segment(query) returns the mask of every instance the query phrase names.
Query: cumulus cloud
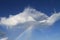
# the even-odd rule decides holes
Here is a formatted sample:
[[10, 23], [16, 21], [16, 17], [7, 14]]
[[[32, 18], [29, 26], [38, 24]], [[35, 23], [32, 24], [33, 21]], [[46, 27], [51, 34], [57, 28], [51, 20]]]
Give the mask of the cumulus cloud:
[[13, 16], [9, 16], [9, 18], [3, 17], [1, 18], [0, 23], [1, 24], [3, 24], [9, 26], [17, 25], [17, 24], [26, 22], [31, 21], [38, 21], [42, 20], [47, 19], [48, 16], [43, 13], [40, 12], [35, 9], [31, 8], [26, 8], [24, 11], [18, 14]]
[[24, 11], [18, 14], [13, 16], [14, 15], [10, 15], [8, 18], [4, 17], [0, 18], [1, 20], [0, 19], [0, 24], [7, 25], [8, 26], [12, 26], [16, 25], [20, 23], [23, 23], [31, 21], [43, 23], [44, 25], [44, 23], [47, 24], [45, 23], [52, 24], [57, 20], [59, 19], [60, 15], [60, 13], [56, 13], [52, 15], [49, 17], [45, 14], [41, 12], [36, 10], [37, 9], [29, 8], [30, 7], [26, 8], [25, 7]]
[[[17, 38], [19, 38], [21, 34], [23, 34], [25, 32], [25, 30], [27, 30], [28, 28], [33, 27], [34, 28], [46, 27], [46, 26], [50, 26], [53, 25], [56, 21], [59, 20], [60, 18], [59, 18], [60, 17], [60, 13], [55, 13], [52, 15], [50, 17], [45, 14], [46, 14], [36, 10], [36, 9], [30, 8], [28, 7], [28, 8], [26, 8], [23, 10], [24, 11], [16, 15], [11, 15], [7, 18], [6, 17], [2, 17], [0, 18], [1, 20], [0, 20], [0, 25], [4, 25], [9, 27], [15, 27], [15, 28], [11, 29], [10, 32], [11, 32], [11, 35], [14, 35], [15, 36], [14, 34], [12, 34], [12, 33], [17, 33], [16, 31], [18, 31], [21, 30], [21, 32], [19, 33], [20, 34]], [[16, 27], [21, 27], [18, 29]], [[23, 32], [24, 31], [24, 32]], [[23, 33], [22, 33], [23, 32]], [[20, 34], [21, 33], [21, 34]], [[12, 40], [12, 39], [11, 40]]]

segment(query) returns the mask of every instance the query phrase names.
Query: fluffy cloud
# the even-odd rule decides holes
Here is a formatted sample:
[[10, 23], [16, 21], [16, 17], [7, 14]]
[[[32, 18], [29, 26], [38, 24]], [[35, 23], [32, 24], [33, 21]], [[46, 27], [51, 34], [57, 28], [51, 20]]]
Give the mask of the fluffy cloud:
[[7, 25], [8, 26], [12, 26], [16, 25], [20, 23], [30, 22], [31, 21], [36, 22], [40, 23], [38, 22], [45, 24], [43, 23], [48, 24], [46, 23], [51, 24], [52, 24], [57, 20], [59, 19], [60, 15], [60, 13], [56, 13], [52, 15], [49, 17], [45, 14], [36, 10], [37, 9], [29, 8], [30, 7], [26, 8], [25, 7], [24, 11], [18, 14], [13, 16], [14, 15], [10, 15], [9, 18], [4, 17], [0, 18], [1, 20], [0, 19], [0, 24]]
[[0, 21], [0, 24], [3, 24], [9, 26], [17, 25], [17, 24], [26, 22], [31, 21], [40, 21], [48, 18], [48, 16], [43, 13], [40, 12], [32, 8], [26, 8], [24, 11], [18, 14], [13, 16], [9, 16], [9, 18], [2, 17]]
[[[2, 18], [0, 18], [1, 20], [0, 20], [0, 25], [5, 25], [5, 26], [12, 27], [12, 29], [10, 30], [8, 29], [10, 31], [9, 33], [11, 32], [11, 34], [9, 34], [10, 36], [9, 38], [12, 40], [14, 39], [12, 38], [13, 36], [12, 35], [14, 35], [14, 38], [15, 38], [15, 36], [17, 34], [17, 36], [16, 36], [17, 38], [16, 39], [19, 39], [21, 37], [21, 35], [23, 35], [25, 31], [26, 32], [27, 29], [29, 29], [31, 26], [32, 28], [41, 28], [41, 27], [48, 27], [54, 24], [56, 21], [59, 20], [60, 18], [59, 18], [60, 17], [60, 13], [55, 13], [49, 17], [49, 16], [47, 16], [47, 15], [39, 11], [38, 11], [36, 9], [30, 8], [29, 7], [24, 9], [24, 11], [16, 15], [11, 15], [7, 19], [6, 17], [2, 17]], [[16, 28], [21, 27], [19, 29]], [[15, 35], [13, 34], [16, 33]], [[18, 34], [20, 35], [18, 36]], [[19, 32], [17, 33], [17, 32]], [[18, 36], [18, 37], [17, 36]], [[11, 37], [11, 38], [10, 37]]]
[[56, 21], [60, 20], [60, 13], [56, 13], [54, 14], [48, 18], [47, 22], [51, 25], [55, 23]]

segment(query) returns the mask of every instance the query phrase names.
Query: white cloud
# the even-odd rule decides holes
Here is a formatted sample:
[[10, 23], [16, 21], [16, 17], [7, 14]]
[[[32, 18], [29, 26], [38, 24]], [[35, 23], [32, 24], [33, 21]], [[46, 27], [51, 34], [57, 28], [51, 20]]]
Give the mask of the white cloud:
[[51, 16], [48, 18], [47, 22], [51, 25], [55, 23], [56, 21], [60, 20], [60, 11], [59, 13], [55, 13]]
[[42, 20], [47, 19], [48, 16], [43, 13], [40, 12], [32, 8], [26, 8], [24, 11], [16, 15], [12, 16], [8, 17], [10, 18], [2, 17], [0, 23], [1, 24], [3, 24], [9, 26], [17, 25], [17, 24], [26, 22], [31, 21], [38, 21]]
[[8, 38], [6, 37], [1, 39], [0, 40], [8, 40]]
[[[40, 28], [40, 27], [50, 26], [53, 25], [56, 21], [60, 19], [60, 13], [55, 13], [52, 15], [50, 17], [43, 13], [42, 12], [36, 10], [36, 9], [30, 8], [29, 7], [24, 9], [24, 11], [16, 15], [10, 15], [7, 19], [6, 17], [1, 17], [1, 20], [0, 20], [0, 25], [5, 25], [9, 27], [18, 27], [18, 26], [21, 27], [21, 28], [17, 29], [17, 28], [13, 28], [11, 30], [8, 31], [11, 31], [11, 33], [18, 33], [14, 31], [18, 31], [18, 30], [21, 30], [22, 31], [21, 34], [17, 37], [17, 39], [21, 36], [21, 34], [23, 34], [27, 28], [28, 29], [29, 27], [33, 27], [33, 28]], [[14, 34], [11, 34], [11, 36], [14, 35]], [[4, 37], [2, 40], [5, 39]], [[22, 30], [24, 30], [24, 31], [22, 31]], [[13, 40], [12, 38], [11, 40]], [[17, 35], [15, 34], [15, 35]], [[23, 29], [22, 28], [23, 28]], [[23, 33], [22, 32], [23, 32]]]
[[[36, 10], [37, 9], [29, 8], [30, 7], [26, 8], [25, 7], [24, 11], [16, 15], [11, 15], [7, 18], [5, 17], [1, 17], [0, 20], [1, 18], [0, 23], [0, 25], [5, 25], [9, 27], [11, 27], [15, 26], [19, 24], [24, 24], [25, 23], [32, 25], [30, 23], [33, 22], [32, 26], [33, 25], [35, 24], [36, 26], [37, 24], [42, 25], [46, 25], [51, 26], [49, 25], [55, 24], [53, 23], [60, 19], [59, 16], [60, 18], [60, 13], [55, 13], [49, 17], [45, 14], [41, 12]], [[28, 23], [27, 23], [27, 22], [28, 22]]]

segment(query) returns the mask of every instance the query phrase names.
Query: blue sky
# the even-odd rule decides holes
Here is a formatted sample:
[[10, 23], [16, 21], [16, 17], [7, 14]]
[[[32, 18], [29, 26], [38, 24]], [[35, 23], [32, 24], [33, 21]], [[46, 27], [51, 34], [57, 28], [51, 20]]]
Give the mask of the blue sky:
[[[53, 12], [55, 8], [56, 11], [60, 11], [59, 7], [60, 9], [60, 0], [0, 0], [0, 12], [1, 12], [0, 16], [8, 16], [10, 14], [14, 15], [22, 11], [25, 7], [30, 6], [36, 9], [45, 13], [49, 15], [51, 15], [51, 12]], [[3, 14], [6, 13], [6, 15]]]
[[1, 33], [0, 38], [1, 36], [0, 40], [60, 40], [60, 0], [0, 0], [0, 29]]

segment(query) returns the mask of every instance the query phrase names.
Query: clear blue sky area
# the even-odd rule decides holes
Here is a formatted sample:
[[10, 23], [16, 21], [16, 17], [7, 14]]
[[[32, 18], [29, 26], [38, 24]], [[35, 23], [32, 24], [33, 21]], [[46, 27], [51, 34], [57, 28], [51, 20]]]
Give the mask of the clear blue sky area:
[[0, 0], [0, 16], [7, 16], [11, 14], [14, 15], [22, 11], [24, 8], [29, 6], [43, 12], [47, 14], [47, 15], [51, 15], [52, 12], [54, 12], [54, 8], [58, 13], [60, 10], [60, 0]]

